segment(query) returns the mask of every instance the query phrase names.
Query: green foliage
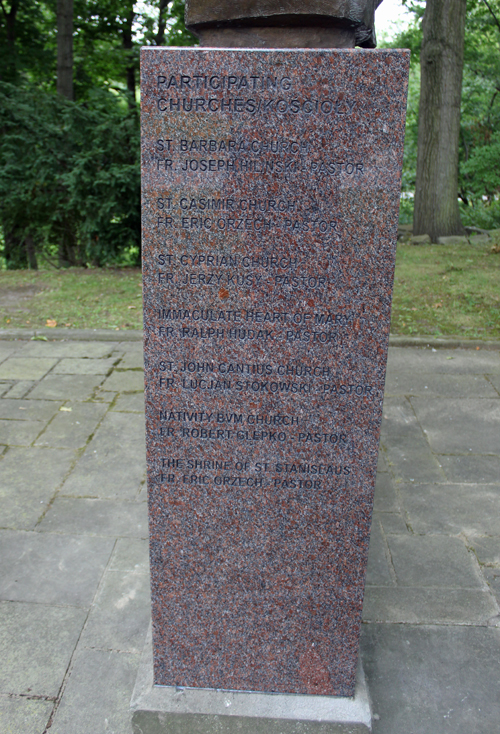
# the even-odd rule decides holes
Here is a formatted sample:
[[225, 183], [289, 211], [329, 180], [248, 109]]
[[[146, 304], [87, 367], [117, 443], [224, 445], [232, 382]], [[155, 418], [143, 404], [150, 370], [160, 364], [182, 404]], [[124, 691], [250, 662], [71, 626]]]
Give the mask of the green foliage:
[[185, 28], [184, 18], [185, 4], [184, 0], [172, 0], [168, 3], [164, 0], [154, 0], [146, 6], [142, 17], [143, 29], [143, 45], [188, 46], [198, 45], [198, 38]]
[[469, 0], [465, 53], [464, 81], [463, 85], [460, 163], [460, 194], [462, 201], [462, 218], [465, 224], [474, 224], [488, 228], [500, 227], [500, 16], [500, 0]]
[[29, 259], [28, 243], [33, 242], [37, 253], [60, 266], [115, 263], [133, 251], [137, 257], [140, 248], [139, 181], [139, 140], [137, 120], [109, 93], [96, 91], [91, 104], [69, 102], [60, 97], [37, 89], [22, 89], [0, 83], [0, 214], [5, 236], [4, 257], [8, 268], [25, 266]]
[[[465, 225], [483, 227], [488, 229], [500, 227], [500, 0], [468, 0], [465, 41], [465, 54], [462, 99], [459, 175], [459, 188], [462, 220]], [[403, 196], [401, 210], [402, 222], [411, 221], [416, 167], [420, 73], [419, 68], [422, 33], [421, 24], [425, 7], [422, 0], [410, 0], [404, 4], [413, 12], [414, 21], [385, 46], [411, 48], [411, 65], [403, 174]]]
[[495, 338], [500, 337], [500, 296], [498, 285], [500, 274], [500, 255], [492, 249], [493, 239], [486, 241], [459, 245], [425, 245], [415, 246], [398, 243], [392, 309], [391, 332], [396, 334], [461, 335], [466, 337]]
[[418, 121], [418, 108], [420, 81], [420, 70], [418, 65], [411, 65], [409, 81], [407, 112], [402, 178], [402, 193], [400, 209], [400, 219], [402, 223], [411, 223], [413, 218], [413, 199], [415, 188], [417, 153]]
[[423, 2], [402, 2], [413, 14], [413, 19], [407, 28], [402, 29], [392, 40], [383, 39], [378, 45], [382, 47], [410, 49], [411, 54], [405, 140], [402, 179], [402, 192], [400, 208], [400, 221], [405, 224], [413, 221], [413, 200], [415, 188], [417, 152], [419, 96], [420, 90], [420, 69], [419, 62], [422, 39], [421, 21], [425, 7]]
[[30, 78], [36, 82], [49, 80], [55, 69], [54, 43], [52, 49], [48, 43], [51, 36], [55, 37], [55, 0], [51, 0], [45, 3], [41, 3], [36, 0], [2, 0], [0, 16], [0, 80], [12, 83], [20, 84]]
[[[125, 328], [142, 328], [142, 278], [139, 268], [76, 268], [61, 269], [55, 272], [51, 269], [41, 269], [37, 271], [17, 270], [0, 271], [0, 289], [2, 294], [13, 297], [5, 299], [6, 304], [0, 317], [0, 328], [27, 328], [59, 327], [116, 329]], [[22, 311], [17, 307], [15, 295], [24, 292]]]
[[0, 230], [0, 253], [7, 268], [37, 267], [40, 258], [60, 267], [75, 265], [134, 264], [140, 260], [140, 148], [136, 89], [139, 78], [139, 53], [141, 45], [192, 45], [197, 40], [184, 26], [184, 0], [148, 0], [140, 5], [131, 0], [74, 0], [73, 75], [76, 102], [72, 103], [56, 96], [57, 22], [57, 0], [1, 0], [0, 15]]

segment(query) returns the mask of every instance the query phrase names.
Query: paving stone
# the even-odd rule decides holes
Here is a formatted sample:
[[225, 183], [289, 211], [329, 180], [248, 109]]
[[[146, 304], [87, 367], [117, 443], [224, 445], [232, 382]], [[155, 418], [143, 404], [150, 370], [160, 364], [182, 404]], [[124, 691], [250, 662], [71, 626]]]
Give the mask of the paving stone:
[[458, 349], [401, 348], [391, 347], [389, 351], [387, 370], [387, 379], [392, 379], [393, 372], [412, 372], [417, 374], [421, 372], [432, 373], [467, 374], [500, 374], [500, 352], [492, 350]]
[[491, 618], [498, 616], [498, 605], [491, 592], [477, 589], [445, 589], [398, 587], [377, 587], [371, 586], [366, 588], [363, 609], [363, 621], [368, 622], [379, 622], [401, 624], [443, 624], [454, 625], [459, 624], [486, 625]]
[[135, 571], [139, 573], [149, 573], [149, 544], [148, 540], [131, 538], [129, 539], [119, 538], [116, 543], [110, 563], [108, 567], [110, 571]]
[[10, 390], [13, 384], [11, 381], [0, 381], [0, 396], [4, 395], [6, 392]]
[[405, 437], [409, 437], [414, 440], [424, 438], [422, 431], [411, 404], [406, 397], [385, 397], [383, 405], [383, 415], [381, 431], [382, 435], [382, 440], [387, 439], [401, 439]]
[[456, 397], [498, 397], [494, 388], [484, 375], [462, 375], [435, 373], [405, 372], [391, 373], [390, 377], [386, 382], [385, 394], [387, 397], [399, 395]]
[[144, 393], [133, 393], [129, 394], [119, 395], [111, 410], [119, 412], [137, 412], [144, 413], [145, 408], [144, 401]]
[[119, 371], [115, 370], [106, 380], [103, 384], [103, 390], [107, 390], [121, 392], [142, 392], [144, 389], [144, 375], [142, 371], [134, 370]]
[[488, 378], [498, 394], [500, 394], [500, 375], [488, 375]]
[[80, 534], [88, 536], [133, 537], [148, 538], [148, 523], [147, 508], [144, 503], [128, 502], [109, 500], [68, 498], [63, 496], [57, 496], [37, 529], [42, 532], [64, 532], [72, 534]]
[[53, 702], [44, 700], [35, 700], [24, 697], [22, 698], [0, 698], [0, 731], [4, 734], [43, 734], [51, 714], [53, 707]]
[[143, 369], [144, 365], [142, 342], [132, 345], [128, 345], [124, 354], [119, 364], [119, 369]]
[[72, 359], [66, 358], [62, 360], [54, 367], [53, 374], [60, 374], [81, 375], [92, 374], [107, 375], [109, 371], [113, 368], [114, 363], [117, 361], [115, 357], [104, 359], [76, 358]]
[[444, 477], [439, 462], [433, 455], [425, 436], [408, 399], [400, 397], [396, 398], [388, 398], [384, 399], [381, 439], [388, 465], [398, 481], [443, 481]]
[[17, 399], [24, 398], [31, 390], [36, 383], [36, 381], [32, 380], [20, 380], [12, 385], [11, 389], [4, 393], [4, 398], [10, 398]]
[[380, 523], [375, 514], [372, 524], [367, 569], [366, 584], [374, 586], [395, 586], [395, 582], [389, 568], [388, 555], [385, 540], [383, 536]]
[[64, 411], [59, 411], [41, 436], [40, 436], [34, 445], [41, 446], [72, 448], [83, 447], [94, 432], [98, 424], [102, 419], [107, 410], [106, 404], [93, 403], [66, 403]]
[[145, 456], [144, 417], [138, 414], [108, 413], [99, 427], [75, 469], [66, 482], [62, 490], [63, 495], [94, 497], [106, 499], [132, 499], [137, 496], [145, 473]]
[[448, 480], [452, 482], [457, 482], [464, 483], [468, 482], [475, 483], [492, 483], [496, 484], [500, 483], [500, 457], [496, 456], [478, 456], [470, 454], [466, 456], [449, 456], [443, 455], [439, 456], [439, 461]]
[[117, 349], [123, 350], [123, 353], [129, 352], [134, 353], [138, 352], [142, 353], [143, 347], [143, 340], [142, 329], [137, 329], [134, 334], [131, 329], [129, 332], [129, 336], [133, 334], [134, 339], [122, 340], [117, 344]]
[[101, 383], [104, 378], [102, 375], [59, 375], [51, 374], [44, 379], [34, 388], [30, 394], [30, 399], [75, 400], [83, 401], [89, 399], [97, 386]]
[[374, 503], [374, 510], [384, 512], [399, 511], [399, 501], [392, 477], [387, 473], [377, 473], [375, 488]]
[[81, 649], [77, 656], [62, 699], [49, 734], [132, 734], [131, 719], [129, 706], [139, 662], [139, 655], [96, 650]]
[[[500, 390], [499, 353], [470, 350], [399, 350], [406, 359], [391, 375], [395, 392], [432, 376], [434, 392], [409, 392], [429, 408], [430, 421], [416, 409], [418, 420], [409, 401], [385, 394], [383, 435], [391, 466], [380, 451], [373, 530], [363, 619], [385, 623], [363, 625], [363, 656], [375, 709], [374, 734], [438, 734], [446, 731], [491, 734], [498, 728], [499, 628], [491, 627], [500, 610], [500, 454], [480, 455], [486, 440], [490, 450], [499, 434], [496, 421], [476, 439], [480, 450], [463, 456], [431, 453], [440, 450], [439, 441], [456, 441], [475, 429], [466, 412], [446, 423], [446, 409], [472, 400], [478, 423], [483, 424], [482, 407], [498, 398], [470, 398], [483, 392], [483, 373], [491, 375], [491, 382]], [[0, 681], [12, 681], [12, 694], [26, 693], [31, 681], [38, 681], [43, 695], [56, 695], [84, 620], [84, 609], [45, 606], [47, 579], [56, 578], [53, 593], [66, 600], [50, 603], [68, 604], [72, 594], [86, 596], [75, 581], [83, 562], [86, 585], [93, 556], [86, 546], [71, 546], [66, 539], [109, 543], [107, 571], [92, 582], [96, 597], [51, 734], [130, 733], [128, 707], [137, 656], [122, 651], [140, 649], [148, 617], [148, 542], [140, 536], [146, 521], [146, 484], [142, 483], [144, 466], [142, 391], [118, 396], [116, 390], [96, 390], [99, 402], [72, 404], [102, 410], [115, 399], [112, 409], [61, 491], [95, 497], [121, 497], [136, 502], [56, 496], [35, 533], [0, 533], [0, 550], [5, 575], [0, 587], [23, 600], [0, 603], [0, 622], [5, 608], [24, 610], [0, 628]], [[17, 447], [6, 451], [0, 463], [0, 525], [33, 528], [76, 455], [75, 451]], [[76, 413], [58, 413], [62, 398], [32, 399], [33, 380], [20, 380], [0, 402], [0, 418], [7, 423], [54, 422], [64, 442], [64, 417], [74, 421]], [[21, 734], [43, 734], [47, 719], [26, 707], [43, 704], [50, 713], [51, 702], [23, 699], [0, 698], [0, 731]], [[77, 363], [107, 363], [124, 356], [118, 367], [139, 376], [140, 345], [118, 351], [116, 342], [110, 354], [86, 360], [86, 353], [60, 355], [62, 359], [40, 386], [52, 379], [60, 368], [65, 379]], [[72, 645], [59, 647], [66, 623], [50, 616], [61, 611], [80, 614]], [[398, 570], [398, 587], [385, 554], [385, 534]], [[128, 693], [115, 693], [113, 676], [121, 687], [130, 669], [134, 668]], [[380, 629], [374, 648], [364, 646], [367, 634]], [[386, 650], [389, 630], [398, 632], [398, 640]], [[22, 546], [27, 538], [48, 538], [47, 550], [40, 541]], [[446, 574], [450, 574], [454, 584], [473, 588], [447, 588]], [[424, 438], [423, 429], [436, 431], [437, 440]], [[29, 395], [28, 399], [11, 399], [12, 390]], [[430, 582], [435, 588], [403, 585]], [[442, 631], [453, 635], [440, 642]], [[87, 651], [84, 646], [106, 648]], [[415, 535], [407, 529], [406, 516]], [[452, 537], [461, 533], [467, 541]]]
[[446, 454], [459, 453], [466, 454], [471, 452], [477, 454], [500, 454], [500, 399], [457, 399], [429, 398], [412, 398], [411, 401], [418, 418], [424, 429], [433, 451]]
[[77, 358], [92, 359], [106, 358], [111, 356], [116, 347], [116, 343], [110, 342], [86, 341], [71, 341], [32, 341], [27, 343], [21, 350], [20, 354], [24, 357], [42, 357], [49, 355], [58, 359], [67, 357], [73, 359]]
[[34, 528], [76, 457], [75, 451], [61, 449], [57, 450], [34, 448], [12, 448], [2, 457], [0, 475], [0, 525], [7, 528], [28, 529]]
[[108, 538], [102, 538], [4, 530], [0, 532], [0, 545], [4, 568], [0, 582], [0, 598], [5, 600], [89, 607], [113, 549], [114, 541]]
[[5, 341], [1, 340], [0, 343], [0, 363], [4, 361], [12, 355], [22, 347], [24, 343], [16, 342]]
[[[120, 342], [115, 343], [114, 348], [110, 356], [112, 356], [117, 360], [123, 358], [126, 351], [127, 342], [126, 344]], [[137, 344], [142, 346], [142, 340], [138, 340]]]
[[144, 645], [144, 632], [148, 627], [151, 617], [150, 580], [148, 574], [131, 571], [107, 571], [91, 609], [82, 640], [82, 646], [124, 652], [141, 653]]
[[475, 537], [470, 541], [475, 554], [481, 564], [492, 564], [500, 567], [500, 538], [480, 537]]
[[419, 536], [407, 534], [408, 535], [392, 535], [387, 537], [393, 564], [396, 573], [398, 586], [418, 587], [459, 588], [480, 588], [482, 584], [474, 557], [466, 548], [462, 540], [456, 538], [444, 536]]
[[389, 469], [382, 447], [380, 447], [378, 456], [377, 471], [378, 475], [380, 473], [387, 472], [390, 470]]
[[393, 440], [390, 444], [386, 444], [386, 453], [391, 470], [398, 482], [406, 481], [415, 482], [444, 482], [444, 475], [439, 462], [423, 439], [418, 438], [414, 440], [402, 437], [399, 441]]
[[363, 625], [361, 637], [362, 658], [373, 707], [373, 734], [492, 734], [497, 731], [500, 718], [500, 699], [498, 695], [498, 682], [500, 678], [500, 630], [462, 626], [456, 627], [427, 627], [379, 624]]
[[482, 573], [491, 590], [494, 594], [496, 598], [498, 603], [500, 604], [500, 569], [496, 568], [484, 567], [482, 569]]
[[43, 421], [48, 422], [57, 411], [62, 402], [58, 404], [53, 401], [29, 400], [3, 398], [0, 402], [0, 418], [4, 419], [6, 418], [15, 420], [38, 421]]
[[462, 532], [469, 536], [489, 534], [500, 536], [500, 485], [456, 485], [420, 485], [414, 486], [402, 485], [400, 489], [403, 502], [412, 529], [417, 533], [444, 533], [456, 535]]
[[401, 514], [395, 513], [379, 512], [377, 514], [385, 534], [405, 534], [409, 532], [405, 520]]
[[4, 361], [0, 366], [0, 379], [27, 380], [39, 380], [51, 370], [58, 360], [51, 356], [43, 358], [11, 357]]
[[95, 391], [94, 399], [93, 397], [94, 402], [111, 403], [116, 399], [117, 393], [108, 391], [103, 391], [99, 388]]
[[442, 481], [444, 477], [439, 462], [433, 455], [425, 436], [408, 399], [403, 397], [388, 398], [384, 399], [381, 435], [381, 442], [389, 468], [398, 480], [427, 481]]
[[141, 484], [141, 489], [137, 497], [137, 501], [140, 502], [147, 502], [148, 496], [147, 486], [147, 482], [145, 481]]
[[45, 426], [45, 422], [37, 421], [9, 420], [0, 420], [0, 443], [12, 446], [27, 446], [31, 444], [41, 432]]
[[[57, 696], [84, 623], [86, 614], [82, 609], [49, 606], [44, 604], [35, 604], [0, 602], [0, 692], [10, 694], [28, 694], [40, 696]], [[17, 734], [24, 734], [22, 730]]]

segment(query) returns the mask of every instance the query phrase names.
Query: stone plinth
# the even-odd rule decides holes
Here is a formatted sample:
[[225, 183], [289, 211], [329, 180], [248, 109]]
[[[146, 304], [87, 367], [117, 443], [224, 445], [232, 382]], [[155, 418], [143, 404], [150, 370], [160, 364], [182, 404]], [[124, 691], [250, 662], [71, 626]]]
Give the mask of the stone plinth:
[[154, 685], [151, 631], [149, 631], [142, 657], [131, 703], [133, 734], [234, 734], [349, 734], [368, 734], [371, 730], [371, 709], [362, 666], [358, 665], [355, 695], [351, 698], [326, 696], [273, 694], [171, 687]]
[[155, 683], [160, 685], [273, 693], [349, 697], [355, 692], [359, 634], [381, 418], [396, 243], [409, 53], [398, 51], [291, 51], [175, 49], [146, 48], [142, 55], [143, 251], [147, 436]]

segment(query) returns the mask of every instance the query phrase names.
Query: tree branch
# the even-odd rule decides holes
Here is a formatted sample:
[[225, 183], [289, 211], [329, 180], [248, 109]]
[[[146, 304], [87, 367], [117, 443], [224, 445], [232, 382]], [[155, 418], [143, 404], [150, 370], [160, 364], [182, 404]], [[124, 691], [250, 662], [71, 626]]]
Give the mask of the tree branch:
[[15, 19], [17, 12], [19, 8], [19, 4], [18, 0], [12, 0], [10, 12], [9, 10], [8, 14], [4, 5], [3, 0], [0, 0], [0, 4], [4, 15], [6, 19], [7, 20], [11, 18], [11, 17]]
[[3, 0], [0, 0], [0, 5], [6, 20], [8, 18], [8, 14], [7, 13], [4, 5]]
[[489, 0], [484, 0], [484, 2], [493, 18], [500, 32], [500, 22], [488, 1]]
[[491, 99], [488, 109], [487, 122], [489, 126], [491, 124], [490, 119], [491, 113], [495, 99], [498, 94], [500, 91], [500, 89], [497, 87]]
[[164, 45], [165, 40], [165, 36], [166, 20], [164, 16], [164, 11], [168, 5], [168, 0], [160, 0], [159, 8], [158, 25], [158, 32], [156, 36], [155, 41], [157, 46]]

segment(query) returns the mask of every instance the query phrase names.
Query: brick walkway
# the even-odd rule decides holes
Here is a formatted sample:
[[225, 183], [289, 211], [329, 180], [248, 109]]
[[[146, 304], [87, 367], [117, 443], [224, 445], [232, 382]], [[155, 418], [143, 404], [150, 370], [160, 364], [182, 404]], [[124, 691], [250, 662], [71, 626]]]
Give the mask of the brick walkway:
[[[0, 556], [0, 733], [7, 734], [131, 734], [128, 705], [149, 620], [149, 591], [144, 447], [141, 341], [116, 341], [121, 335], [113, 333], [107, 341], [0, 341]], [[500, 729], [500, 615], [500, 352], [487, 350], [391, 348], [362, 634], [362, 655], [373, 705], [375, 734], [492, 734]]]

